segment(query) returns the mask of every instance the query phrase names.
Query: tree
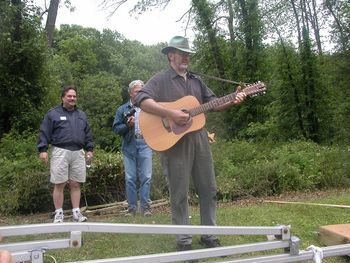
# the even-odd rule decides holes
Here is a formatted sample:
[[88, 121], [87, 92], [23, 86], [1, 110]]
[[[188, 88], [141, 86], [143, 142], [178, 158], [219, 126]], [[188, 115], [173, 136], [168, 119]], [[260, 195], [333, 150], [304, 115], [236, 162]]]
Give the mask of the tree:
[[338, 46], [339, 49], [344, 52], [349, 50], [350, 46], [350, 5], [349, 1], [341, 0], [325, 0], [324, 5], [326, 10], [326, 14], [331, 16], [333, 19], [332, 29], [333, 37]]
[[121, 141], [119, 137], [114, 134], [111, 127], [112, 127], [115, 112], [117, 107], [122, 104], [121, 91], [117, 77], [105, 72], [102, 72], [95, 75], [86, 75], [78, 88], [78, 104], [86, 113], [88, 117], [90, 126], [92, 130], [95, 145], [97, 145], [101, 148], [107, 150], [118, 149]]
[[[49, 6], [47, 8], [46, 4], [46, 0], [45, 2], [45, 6], [41, 13], [40, 17], [42, 18], [46, 13], [47, 15], [45, 29], [47, 38], [48, 46], [51, 47], [53, 43], [56, 21], [59, 9], [59, 6], [61, 2], [60, 0], [50, 0]], [[70, 8], [73, 12], [74, 8], [71, 4], [70, 0], [64, 0], [64, 5], [68, 8]]]
[[20, 132], [37, 126], [38, 121], [41, 117], [40, 111], [44, 97], [46, 93], [46, 84], [49, 74], [45, 76], [46, 44], [40, 26], [40, 22], [35, 13], [36, 9], [26, 3], [28, 1], [12, 0], [12, 1], [0, 1], [0, 28], [2, 33], [0, 36], [0, 119], [0, 137], [12, 129], [14, 129]]
[[50, 0], [50, 4], [48, 9], [47, 12], [47, 17], [46, 24], [45, 28], [47, 36], [49, 46], [51, 47], [52, 46], [54, 30], [55, 30], [55, 26], [58, 10], [60, 0]]
[[214, 7], [207, 2], [209, 1], [203, 0], [192, 0], [192, 4], [194, 12], [196, 16], [195, 21], [196, 19], [196, 24], [198, 29], [205, 37], [208, 41], [209, 46], [211, 53], [210, 51], [211, 58], [213, 61], [219, 77], [225, 77], [225, 69], [222, 56], [219, 45], [217, 37], [217, 30], [214, 25], [215, 18], [214, 17]]
[[[63, 85], [74, 84], [78, 87], [79, 106], [82, 107], [87, 114], [93, 131], [94, 140], [97, 145], [104, 149], [118, 149], [120, 144], [117, 136], [113, 133], [111, 128], [116, 108], [128, 99], [127, 88], [132, 79], [141, 79], [146, 82], [152, 75], [164, 68], [167, 62], [165, 57], [160, 52], [160, 45], [149, 47], [142, 44], [140, 42], [127, 40], [117, 32], [106, 30], [102, 32], [92, 28], [86, 28], [76, 25], [63, 25], [55, 34], [55, 39], [52, 49], [52, 53], [49, 65], [51, 71], [57, 78], [57, 83]], [[54, 106], [56, 104], [49, 104], [47, 108]], [[55, 90], [59, 91], [58, 84]]]

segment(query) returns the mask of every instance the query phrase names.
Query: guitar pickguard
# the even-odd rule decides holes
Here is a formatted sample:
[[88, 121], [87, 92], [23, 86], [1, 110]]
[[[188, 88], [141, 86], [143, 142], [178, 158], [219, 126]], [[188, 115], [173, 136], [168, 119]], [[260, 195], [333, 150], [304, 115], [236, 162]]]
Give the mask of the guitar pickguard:
[[193, 120], [191, 117], [190, 119], [186, 124], [181, 126], [174, 123], [172, 126], [172, 130], [174, 134], [178, 135], [183, 133], [187, 131], [192, 125], [192, 120]]

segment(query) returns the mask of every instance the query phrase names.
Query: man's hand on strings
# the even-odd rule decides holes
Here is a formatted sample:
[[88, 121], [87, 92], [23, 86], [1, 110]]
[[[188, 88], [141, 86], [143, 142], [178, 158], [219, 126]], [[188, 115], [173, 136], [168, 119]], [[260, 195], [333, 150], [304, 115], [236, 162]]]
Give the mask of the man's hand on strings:
[[236, 104], [238, 104], [244, 101], [246, 97], [246, 95], [242, 90], [241, 86], [238, 86], [236, 90], [236, 95], [233, 103]]
[[214, 109], [214, 111], [220, 111], [225, 109], [234, 104], [239, 104], [245, 100], [246, 96], [245, 92], [242, 91], [241, 86], [238, 86], [235, 93], [236, 93], [234, 100], [228, 102], [221, 105]]
[[190, 119], [190, 117], [189, 113], [182, 111], [184, 110], [178, 110], [174, 109], [169, 111], [170, 112], [169, 116], [172, 120], [174, 122], [178, 125], [181, 126], [186, 125]]

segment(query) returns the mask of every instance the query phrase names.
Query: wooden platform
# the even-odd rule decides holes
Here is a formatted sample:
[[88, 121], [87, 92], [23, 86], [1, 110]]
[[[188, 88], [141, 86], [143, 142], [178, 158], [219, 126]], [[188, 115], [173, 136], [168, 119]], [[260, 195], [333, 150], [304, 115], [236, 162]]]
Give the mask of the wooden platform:
[[335, 245], [346, 244], [350, 243], [350, 224], [339, 224], [335, 225], [331, 225], [321, 226], [319, 231], [320, 235], [320, 240], [323, 244], [328, 246]]

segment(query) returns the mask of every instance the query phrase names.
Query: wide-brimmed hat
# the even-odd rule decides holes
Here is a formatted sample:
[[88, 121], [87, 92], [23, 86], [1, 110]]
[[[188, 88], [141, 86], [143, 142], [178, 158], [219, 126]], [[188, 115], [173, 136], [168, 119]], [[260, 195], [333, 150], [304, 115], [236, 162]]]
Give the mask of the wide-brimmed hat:
[[162, 49], [162, 53], [165, 54], [167, 54], [170, 50], [175, 49], [185, 52], [190, 53], [196, 53], [191, 50], [190, 49], [188, 41], [188, 39], [184, 37], [180, 36], [175, 36], [169, 41], [169, 45], [166, 47]]

